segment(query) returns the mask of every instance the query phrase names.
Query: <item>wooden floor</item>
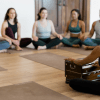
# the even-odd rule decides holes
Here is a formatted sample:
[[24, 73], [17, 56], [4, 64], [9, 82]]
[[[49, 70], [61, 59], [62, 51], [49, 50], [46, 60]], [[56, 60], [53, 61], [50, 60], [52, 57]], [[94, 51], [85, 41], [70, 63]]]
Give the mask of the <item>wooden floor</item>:
[[65, 84], [65, 80], [64, 71], [59, 70], [36, 62], [26, 59], [22, 57], [20, 57], [20, 55], [33, 54], [37, 53], [50, 52], [55, 54], [60, 55], [67, 57], [71, 57], [76, 58], [74, 59], [86, 57], [87, 56], [71, 52], [58, 49], [49, 49], [51, 50], [47, 50], [35, 51], [34, 50], [31, 52], [14, 53], [12, 54], [4, 53], [0, 54], [0, 66], [6, 69], [9, 69], [6, 71], [1, 71], [0, 74], [0, 87], [16, 84], [32, 81], [33, 81], [43, 86], [60, 93], [75, 100], [100, 100], [100, 96], [99, 96], [88, 94], [77, 92], [70, 88], [68, 84]]

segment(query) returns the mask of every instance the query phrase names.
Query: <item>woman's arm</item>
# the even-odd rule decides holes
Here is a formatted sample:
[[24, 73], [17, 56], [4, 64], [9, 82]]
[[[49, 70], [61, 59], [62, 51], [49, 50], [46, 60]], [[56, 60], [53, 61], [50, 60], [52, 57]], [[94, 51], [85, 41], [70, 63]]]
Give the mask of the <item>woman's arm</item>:
[[5, 32], [6, 32], [6, 27], [7, 29], [8, 25], [6, 21], [4, 21], [2, 25], [1, 32], [2, 37], [9, 39], [13, 42], [13, 39], [8, 36], [7, 36]]
[[79, 34], [81, 35], [77, 38], [79, 38], [83, 41], [84, 41], [85, 33], [85, 25], [84, 21], [80, 21], [79, 25], [80, 23], [81, 25], [81, 30], [82, 34]]
[[20, 23], [17, 23], [17, 39], [20, 43], [21, 37], [21, 27]]
[[58, 35], [56, 31], [55, 30], [53, 22], [50, 20], [49, 21], [51, 25], [51, 31], [53, 35], [57, 37]]
[[38, 36], [37, 38], [36, 34], [37, 22], [38, 21], [36, 21], [33, 26], [32, 31], [32, 38], [34, 41], [38, 41]]
[[85, 24], [82, 20], [81, 23], [81, 29], [83, 35], [85, 32]]
[[68, 20], [66, 29], [63, 35], [64, 38], [67, 34], [69, 30], [70, 20], [69, 22]]
[[12, 44], [11, 40], [7, 38], [6, 38], [0, 36], [0, 40], [4, 40], [8, 41], [10, 45]]
[[52, 21], [50, 19], [49, 21], [51, 25], [51, 31], [53, 35], [57, 37], [58, 37], [61, 41], [63, 37], [55, 31], [54, 25]]
[[8, 36], [7, 36], [5, 32], [6, 32], [6, 28], [8, 28], [8, 25], [6, 21], [4, 22], [3, 22], [1, 30], [2, 37], [6, 38], [8, 41], [8, 39], [16, 45], [19, 45], [19, 42], [18, 41], [13, 39]]
[[6, 38], [0, 36], [0, 40], [6, 40]]
[[95, 30], [95, 26], [96, 22], [95, 21], [92, 25], [92, 27], [90, 33], [87, 37], [91, 38], [93, 35]]
[[80, 65], [81, 65], [81, 66], [92, 62], [98, 58], [99, 56], [100, 58], [100, 46], [98, 46], [94, 48], [90, 55], [89, 55], [85, 58], [81, 60], [77, 60], [70, 58], [68, 58], [69, 61], [73, 61], [75, 64]]
[[96, 21], [92, 24], [92, 27], [89, 34], [86, 36], [84, 36], [84, 40], [88, 38], [91, 38], [93, 35], [94, 34]]

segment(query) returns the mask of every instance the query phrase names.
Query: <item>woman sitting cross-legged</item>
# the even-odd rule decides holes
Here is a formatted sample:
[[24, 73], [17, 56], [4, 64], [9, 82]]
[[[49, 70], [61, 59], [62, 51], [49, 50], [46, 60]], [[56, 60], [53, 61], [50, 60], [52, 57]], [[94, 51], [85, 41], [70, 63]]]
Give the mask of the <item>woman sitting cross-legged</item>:
[[[47, 20], [48, 12], [46, 8], [41, 8], [38, 15], [38, 20], [34, 23], [33, 28], [32, 39], [33, 37], [33, 44], [37, 50], [46, 49], [48, 49], [57, 45], [61, 42], [62, 36], [56, 33], [53, 23], [51, 20]], [[57, 37], [53, 39], [50, 38], [51, 34], [51, 33]]]
[[[2, 25], [1, 32], [2, 36], [11, 40], [14, 45], [16, 46], [16, 50], [22, 50], [22, 47], [26, 47], [28, 45], [32, 42], [31, 38], [21, 38], [21, 26], [17, 19], [17, 14], [14, 8], [9, 8], [6, 13], [4, 21]], [[17, 32], [17, 38], [16, 40], [15, 35]]]
[[[80, 47], [82, 44], [82, 42], [84, 38], [85, 28], [85, 24], [81, 19], [81, 15], [79, 10], [77, 9], [73, 9], [71, 12], [71, 18], [73, 19], [68, 21], [66, 30], [63, 36], [64, 36], [63, 40], [62, 38], [62, 43], [67, 46], [70, 47]], [[69, 38], [65, 38], [65, 37], [67, 33], [68, 32], [70, 32], [70, 38], [68, 39]]]

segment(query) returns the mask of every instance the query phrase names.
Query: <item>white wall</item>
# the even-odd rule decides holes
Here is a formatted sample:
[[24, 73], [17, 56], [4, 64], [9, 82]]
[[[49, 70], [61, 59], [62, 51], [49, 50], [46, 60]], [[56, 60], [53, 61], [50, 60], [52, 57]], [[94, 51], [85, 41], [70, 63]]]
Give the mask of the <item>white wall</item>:
[[[91, 1], [90, 4], [90, 30], [92, 26], [92, 24], [93, 22], [99, 20], [100, 20], [99, 14], [100, 6], [100, 0], [89, 0]], [[95, 33], [94, 36], [91, 38], [95, 38]]]
[[0, 0], [0, 28], [1, 30], [2, 21], [3, 23], [4, 19], [7, 9], [11, 7], [15, 8], [16, 11], [18, 16], [18, 21], [20, 22], [21, 26], [21, 37], [32, 37], [32, 30], [33, 24], [35, 20], [35, 5], [34, 0]]

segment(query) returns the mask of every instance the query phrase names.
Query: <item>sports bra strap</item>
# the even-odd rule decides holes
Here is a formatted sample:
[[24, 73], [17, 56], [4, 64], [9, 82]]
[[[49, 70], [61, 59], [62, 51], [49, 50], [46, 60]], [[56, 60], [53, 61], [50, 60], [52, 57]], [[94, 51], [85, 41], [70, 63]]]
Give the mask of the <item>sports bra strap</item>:
[[[79, 26], [79, 21], [78, 19], [77, 26]], [[71, 19], [70, 26], [71, 26], [72, 21]]]

